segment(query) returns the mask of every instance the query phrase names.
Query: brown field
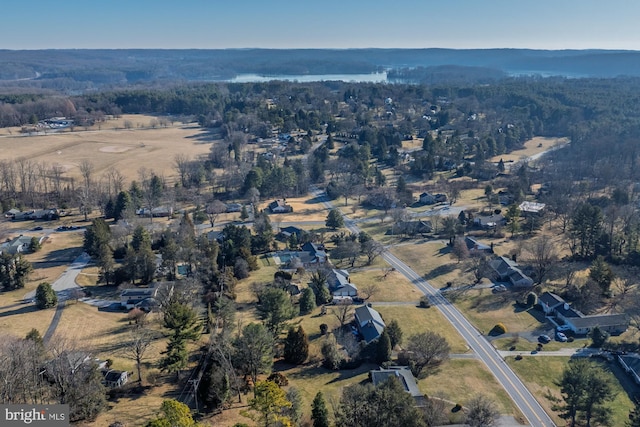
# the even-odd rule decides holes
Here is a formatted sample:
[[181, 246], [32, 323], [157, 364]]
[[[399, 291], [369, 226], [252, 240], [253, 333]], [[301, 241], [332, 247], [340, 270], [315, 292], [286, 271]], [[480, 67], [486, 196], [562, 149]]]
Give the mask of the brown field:
[[[82, 160], [90, 160], [94, 165], [96, 178], [112, 167], [120, 171], [128, 181], [138, 178], [137, 173], [140, 168], [144, 167], [168, 178], [174, 176], [174, 159], [177, 154], [182, 154], [192, 158], [207, 154], [213, 141], [206, 132], [202, 131], [197, 125], [182, 125], [178, 124], [164, 128], [150, 128], [149, 124], [155, 117], [139, 115], [128, 115], [117, 121], [109, 121], [102, 124], [100, 129], [67, 131], [43, 135], [23, 136], [15, 132], [0, 139], [0, 160], [13, 159], [24, 157], [36, 162], [45, 162], [50, 165], [56, 163], [62, 165], [66, 171], [64, 177], [80, 178], [78, 166]], [[125, 129], [122, 122], [127, 119], [135, 126], [130, 129]]]
[[451, 353], [467, 353], [469, 349], [462, 337], [457, 333], [453, 327], [436, 308], [432, 308], [426, 309], [411, 305], [376, 305], [374, 302], [373, 306], [382, 316], [386, 323], [395, 319], [402, 329], [404, 338], [403, 341], [406, 344], [408, 338], [412, 335], [426, 331], [431, 331], [439, 334], [446, 338], [451, 348]]
[[505, 162], [511, 161], [516, 162], [525, 158], [533, 156], [558, 145], [566, 144], [569, 142], [568, 138], [535, 137], [524, 143], [524, 149], [514, 151], [511, 153], [496, 156], [489, 160], [492, 162], [498, 162], [501, 158]]
[[445, 363], [438, 374], [426, 378], [418, 382], [420, 390], [430, 396], [438, 396], [460, 404], [464, 406], [470, 399], [479, 394], [488, 397], [496, 402], [501, 413], [513, 415], [518, 420], [525, 421], [513, 402], [504, 390], [497, 382], [495, 378], [482, 362], [477, 360], [453, 359]]

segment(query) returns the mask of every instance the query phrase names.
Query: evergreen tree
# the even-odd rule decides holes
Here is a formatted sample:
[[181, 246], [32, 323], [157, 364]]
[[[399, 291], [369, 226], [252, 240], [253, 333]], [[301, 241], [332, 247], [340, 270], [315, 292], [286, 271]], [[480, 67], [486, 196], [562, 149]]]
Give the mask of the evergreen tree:
[[342, 215], [338, 209], [331, 209], [328, 214], [326, 220], [325, 225], [333, 230], [344, 227], [344, 220]]
[[50, 308], [56, 306], [58, 301], [57, 296], [55, 292], [49, 283], [43, 282], [38, 285], [36, 292], [35, 301], [37, 308], [42, 309]]
[[319, 391], [314, 398], [312, 405], [312, 409], [311, 418], [313, 422], [313, 427], [329, 427], [329, 414], [322, 392]]
[[289, 363], [297, 365], [305, 362], [309, 353], [309, 344], [307, 335], [301, 326], [294, 328], [290, 328], [287, 336], [284, 342], [284, 360]]
[[392, 353], [391, 342], [389, 336], [384, 329], [383, 332], [379, 337], [376, 343], [376, 352], [375, 356], [376, 360], [376, 363], [380, 365], [390, 360], [391, 360]]
[[259, 417], [261, 424], [267, 427], [275, 425], [292, 425], [289, 419], [285, 414], [286, 410], [292, 406], [291, 402], [287, 401], [285, 392], [275, 383], [271, 381], [260, 381], [255, 385], [254, 392], [254, 398], [249, 401], [249, 407], [260, 414]]
[[200, 331], [200, 327], [195, 310], [184, 303], [180, 302], [174, 297], [167, 305], [164, 312], [163, 325], [172, 332], [167, 347], [166, 356], [160, 361], [161, 370], [178, 374], [180, 370], [184, 369], [188, 361], [188, 354], [185, 343], [189, 340], [194, 340], [198, 338]]
[[300, 315], [304, 315], [309, 313], [313, 311], [316, 306], [315, 299], [315, 295], [312, 289], [308, 287], [308, 288], [303, 289], [302, 294], [299, 301]]
[[390, 338], [390, 344], [392, 349], [398, 345], [402, 344], [403, 338], [403, 332], [398, 323], [396, 319], [392, 319], [384, 330]]

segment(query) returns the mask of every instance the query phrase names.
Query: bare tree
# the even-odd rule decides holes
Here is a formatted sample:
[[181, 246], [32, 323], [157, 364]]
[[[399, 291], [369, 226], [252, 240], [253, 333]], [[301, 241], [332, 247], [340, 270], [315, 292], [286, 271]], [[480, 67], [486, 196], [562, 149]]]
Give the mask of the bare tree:
[[545, 235], [541, 235], [530, 242], [525, 248], [530, 257], [529, 261], [533, 267], [535, 274], [536, 283], [540, 285], [558, 260], [558, 253], [554, 244], [549, 236]]
[[208, 204], [206, 208], [206, 212], [210, 222], [212, 228], [213, 228], [217, 219], [220, 214], [225, 213], [227, 209], [226, 205], [222, 202], [218, 200], [215, 200]]
[[362, 245], [362, 249], [364, 253], [367, 257], [367, 265], [371, 265], [375, 260], [379, 256], [383, 254], [385, 250], [383, 245], [378, 242], [374, 240], [369, 240]]
[[187, 179], [189, 168], [189, 159], [187, 155], [183, 154], [177, 154], [174, 158], [174, 164], [180, 178], [180, 182], [183, 188], [187, 188]]
[[380, 289], [379, 282], [369, 281], [362, 285], [359, 286], [359, 294], [364, 300], [368, 300], [379, 292]]
[[136, 326], [131, 329], [129, 339], [125, 342], [125, 346], [123, 349], [124, 357], [135, 361], [138, 377], [138, 382], [142, 385], [141, 366], [145, 354], [151, 345], [155, 335], [149, 330], [143, 327]]
[[494, 401], [482, 395], [478, 395], [471, 400], [467, 405], [468, 410], [465, 422], [471, 427], [489, 427], [496, 426], [500, 415], [500, 413]]
[[347, 300], [339, 302], [335, 307], [331, 309], [332, 314], [337, 318], [340, 323], [340, 328], [341, 328], [350, 321], [354, 311], [353, 306], [351, 302]]

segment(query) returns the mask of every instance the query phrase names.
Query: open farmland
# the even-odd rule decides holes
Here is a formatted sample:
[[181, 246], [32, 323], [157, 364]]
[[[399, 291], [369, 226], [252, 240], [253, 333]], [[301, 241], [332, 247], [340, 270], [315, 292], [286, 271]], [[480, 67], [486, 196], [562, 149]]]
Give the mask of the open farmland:
[[10, 160], [20, 158], [26, 158], [34, 162], [44, 162], [50, 165], [57, 164], [62, 166], [65, 178], [79, 178], [81, 174], [78, 165], [84, 160], [90, 160], [95, 168], [95, 176], [100, 176], [110, 168], [115, 168], [123, 174], [127, 182], [138, 178], [137, 173], [140, 168], [144, 167], [168, 178], [175, 175], [174, 159], [177, 154], [185, 155], [192, 159], [207, 154], [213, 141], [210, 135], [196, 125], [177, 125], [165, 127], [149, 127], [149, 122], [155, 118], [149, 116], [125, 116], [132, 124], [141, 126], [127, 129], [118, 121], [101, 123], [100, 128], [95, 127], [88, 130], [65, 131], [61, 132], [28, 136], [13, 131], [11, 135], [4, 133], [0, 139], [0, 160]]

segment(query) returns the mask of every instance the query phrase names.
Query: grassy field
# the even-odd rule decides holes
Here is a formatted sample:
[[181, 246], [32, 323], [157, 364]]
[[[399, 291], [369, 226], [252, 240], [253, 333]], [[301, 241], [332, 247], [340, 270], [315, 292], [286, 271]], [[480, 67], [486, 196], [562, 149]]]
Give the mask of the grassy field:
[[387, 274], [386, 279], [384, 276], [386, 271], [382, 269], [355, 271], [351, 273], [351, 281], [358, 286], [370, 283], [377, 283], [378, 287], [378, 291], [370, 299], [371, 302], [389, 301], [418, 301], [422, 295], [415, 286], [410, 283], [406, 278], [396, 271], [392, 271]]
[[462, 338], [453, 327], [436, 308], [425, 309], [410, 305], [376, 305], [374, 302], [373, 306], [382, 316], [386, 323], [395, 319], [402, 329], [405, 343], [410, 336], [421, 332], [428, 331], [436, 332], [446, 338], [451, 348], [451, 353], [465, 353], [470, 350]]
[[437, 396], [460, 404], [464, 406], [470, 399], [479, 394], [487, 397], [495, 401], [501, 413], [512, 415], [519, 420], [524, 420], [515, 405], [505, 391], [497, 382], [495, 378], [482, 362], [477, 360], [459, 359], [451, 359], [444, 364], [438, 374], [430, 376], [418, 382], [420, 390], [430, 396]]
[[[126, 177], [126, 182], [138, 178], [137, 172], [143, 165], [166, 177], [175, 176], [174, 159], [178, 153], [193, 158], [207, 154], [213, 141], [199, 126], [175, 124], [174, 126], [153, 128], [149, 126], [156, 117], [140, 115], [126, 115], [117, 120], [106, 122], [87, 131], [79, 129], [44, 135], [24, 136], [15, 132], [0, 139], [0, 160], [6, 159], [27, 158], [34, 162], [45, 162], [51, 165], [57, 163], [65, 169], [64, 177], [80, 178], [78, 166], [82, 160], [89, 159], [95, 166], [94, 174], [97, 178], [113, 166]], [[134, 126], [130, 129], [125, 129], [124, 121], [129, 121]]]
[[[554, 421], [557, 425], [563, 425], [564, 421], [557, 416], [551, 409], [552, 404], [546, 396], [550, 393], [556, 397], [560, 397], [559, 387], [555, 383], [560, 377], [569, 359], [565, 357], [527, 357], [517, 361], [513, 358], [507, 358], [506, 361], [514, 370], [526, 385], [546, 411], [553, 417]], [[628, 418], [628, 413], [634, 407], [629, 397], [613, 374], [611, 376], [615, 392], [615, 398], [610, 404], [613, 416], [612, 426], [624, 426]], [[608, 365], [604, 364], [602, 366], [609, 370], [612, 368]]]
[[524, 149], [513, 151], [512, 153], [496, 156], [488, 161], [497, 162], [502, 158], [505, 163], [511, 161], [516, 162], [524, 158], [533, 156], [556, 146], [569, 143], [568, 138], [540, 137], [536, 137], [524, 143]]

